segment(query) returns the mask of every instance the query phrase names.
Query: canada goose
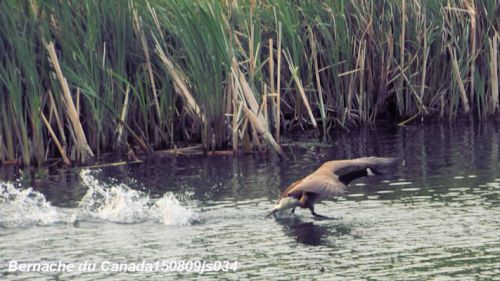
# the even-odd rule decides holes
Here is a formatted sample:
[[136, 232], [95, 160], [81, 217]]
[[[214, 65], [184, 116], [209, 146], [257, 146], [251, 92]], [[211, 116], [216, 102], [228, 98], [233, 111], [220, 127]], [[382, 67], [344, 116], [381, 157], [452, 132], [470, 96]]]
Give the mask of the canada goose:
[[[280, 211], [288, 209], [292, 209], [292, 214], [296, 207], [308, 208], [315, 217], [324, 218], [327, 217], [317, 214], [314, 210], [314, 204], [328, 197], [339, 195], [343, 193], [349, 183], [356, 178], [367, 176], [374, 176], [380, 174], [374, 167], [390, 165], [395, 162], [396, 158], [366, 157], [348, 160], [337, 160], [325, 162], [315, 171], [306, 177], [291, 184], [280, 196], [276, 205], [267, 216], [273, 215]], [[345, 173], [339, 176], [335, 173], [340, 170], [349, 167], [358, 167], [361, 169]]]

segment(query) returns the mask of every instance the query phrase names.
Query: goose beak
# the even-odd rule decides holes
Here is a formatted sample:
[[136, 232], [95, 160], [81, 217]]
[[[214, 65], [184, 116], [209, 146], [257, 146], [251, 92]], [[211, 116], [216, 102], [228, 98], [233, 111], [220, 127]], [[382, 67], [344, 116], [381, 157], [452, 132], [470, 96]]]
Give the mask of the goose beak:
[[266, 216], [266, 218], [268, 218], [272, 215], [275, 215], [279, 210], [275, 208], [269, 212]]

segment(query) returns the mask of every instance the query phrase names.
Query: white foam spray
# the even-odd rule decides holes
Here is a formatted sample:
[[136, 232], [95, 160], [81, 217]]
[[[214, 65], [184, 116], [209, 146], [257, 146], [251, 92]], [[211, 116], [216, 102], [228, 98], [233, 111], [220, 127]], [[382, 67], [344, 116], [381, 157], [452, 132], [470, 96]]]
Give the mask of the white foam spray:
[[83, 169], [80, 174], [83, 183], [88, 189], [86, 193], [81, 200], [77, 208], [59, 208], [51, 205], [42, 194], [29, 188], [21, 188], [19, 184], [10, 182], [4, 183], [0, 182], [0, 227], [10, 228], [21, 227], [28, 227], [34, 225], [45, 225], [57, 223], [70, 223], [89, 220], [98, 221], [106, 221], [118, 223], [139, 223], [147, 221], [152, 221], [167, 225], [187, 225], [198, 220], [197, 214], [180, 203], [173, 193], [167, 192], [160, 198], [151, 198], [147, 193], [133, 189], [125, 184], [106, 184], [97, 180], [89, 169]]

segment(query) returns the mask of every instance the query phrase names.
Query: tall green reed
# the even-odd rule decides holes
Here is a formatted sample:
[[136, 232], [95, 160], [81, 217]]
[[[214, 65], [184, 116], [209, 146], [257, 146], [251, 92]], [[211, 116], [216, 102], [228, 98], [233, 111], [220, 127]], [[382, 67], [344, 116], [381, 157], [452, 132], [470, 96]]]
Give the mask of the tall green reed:
[[[54, 42], [56, 53], [90, 147], [98, 155], [106, 151], [152, 146], [157, 149], [200, 143], [207, 149], [211, 147], [223, 149], [242, 142], [246, 145], [250, 140], [256, 147], [274, 131], [275, 136], [299, 129], [322, 127], [324, 137], [335, 127], [349, 128], [364, 123], [371, 123], [383, 116], [404, 122], [433, 114], [453, 118], [460, 114], [474, 114], [483, 118], [498, 111], [498, 46], [500, 23], [500, 4], [496, 0], [476, 1], [357, 0], [327, 1], [298, 0], [290, 2], [282, 0], [204, 1], [160, 0], [147, 2], [132, 0], [117, 5], [112, 1], [57, 1], [34, 0], [23, 2], [5, 0], [0, 5], [0, 160], [21, 159], [24, 164], [41, 163], [60, 154], [40, 117], [43, 113], [65, 152], [78, 161], [79, 149], [66, 112], [61, 87], [45, 49], [45, 43]], [[182, 83], [192, 100], [188, 101], [177, 83]], [[199, 118], [189, 109], [197, 105], [203, 118]], [[166, 66], [160, 52], [173, 64], [171, 70]], [[118, 137], [124, 139], [124, 148], [118, 141]], [[253, 103], [248, 111], [245, 102]], [[172, 70], [179, 80], [174, 81]]]

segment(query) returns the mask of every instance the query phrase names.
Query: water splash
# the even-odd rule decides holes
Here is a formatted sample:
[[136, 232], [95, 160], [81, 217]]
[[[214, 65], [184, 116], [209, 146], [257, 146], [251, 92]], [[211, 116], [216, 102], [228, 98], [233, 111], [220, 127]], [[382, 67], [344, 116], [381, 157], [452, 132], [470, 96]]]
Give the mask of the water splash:
[[178, 199], [172, 193], [168, 192], [158, 199], [152, 198], [147, 193], [133, 189], [124, 183], [112, 185], [100, 182], [92, 175], [91, 171], [84, 169], [80, 174], [83, 184], [89, 188], [76, 208], [59, 208], [51, 205], [41, 193], [34, 191], [30, 188], [22, 189], [18, 183], [0, 183], [0, 226], [5, 228], [28, 227], [34, 225], [47, 225], [57, 223], [73, 223], [77, 221], [106, 221], [118, 223], [137, 223], [152, 221], [167, 225], [187, 225], [198, 220], [197, 214], [188, 208], [182, 205]]
[[150, 199], [145, 193], [131, 189], [124, 184], [109, 186], [101, 183], [94, 177], [90, 174], [90, 170], [83, 170], [80, 174], [84, 185], [88, 187], [87, 192], [82, 199], [79, 206], [84, 216], [97, 219], [121, 223], [137, 223], [147, 220], [147, 210]]
[[47, 202], [43, 194], [32, 190], [32, 188], [22, 189], [16, 188], [17, 183], [0, 183], [0, 226], [5, 228], [20, 227], [26, 227], [32, 225], [45, 225], [54, 223], [60, 220], [56, 207], [51, 206], [50, 202]]
[[199, 216], [191, 210], [181, 205], [180, 201], [171, 193], [165, 193], [163, 197], [156, 201], [153, 206], [149, 210], [152, 217], [158, 222], [162, 223], [166, 225], [186, 225], [200, 220]]

